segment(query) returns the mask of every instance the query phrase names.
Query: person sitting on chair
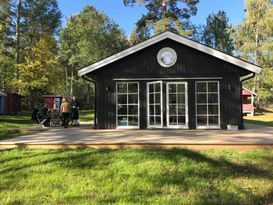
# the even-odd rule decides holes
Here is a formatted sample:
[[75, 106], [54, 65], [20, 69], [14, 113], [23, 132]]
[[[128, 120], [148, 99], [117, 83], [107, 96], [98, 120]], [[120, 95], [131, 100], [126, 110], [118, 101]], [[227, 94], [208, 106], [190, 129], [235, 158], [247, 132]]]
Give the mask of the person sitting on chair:
[[49, 127], [50, 125], [50, 119], [51, 121], [50, 113], [50, 109], [49, 109], [47, 104], [44, 104], [44, 105], [37, 114], [38, 118], [41, 120], [45, 119], [44, 123], [43, 124], [44, 126]]

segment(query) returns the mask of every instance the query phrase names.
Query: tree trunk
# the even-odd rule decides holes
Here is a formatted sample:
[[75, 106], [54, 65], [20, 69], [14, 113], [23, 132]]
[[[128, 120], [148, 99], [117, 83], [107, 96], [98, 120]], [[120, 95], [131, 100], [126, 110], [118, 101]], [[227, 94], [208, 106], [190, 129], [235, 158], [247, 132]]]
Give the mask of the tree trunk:
[[70, 93], [70, 97], [74, 96], [73, 95], [73, 84], [74, 76], [73, 69], [71, 69], [71, 82]]
[[16, 23], [16, 53], [15, 55], [17, 67], [16, 73], [17, 71], [16, 76], [17, 80], [19, 80], [19, 70], [18, 65], [20, 62], [20, 25], [21, 15], [21, 11], [22, 1], [20, 0], [18, 0], [17, 5]]
[[68, 86], [69, 88], [68, 79], [68, 70], [66, 66], [65, 68], [65, 95], [68, 95]]
[[166, 0], [162, 0], [162, 5], [161, 3], [162, 6], [163, 16], [165, 19], [166, 15]]
[[[254, 62], [257, 66], [259, 59], [259, 54], [258, 50], [259, 46], [259, 35], [260, 37], [259, 31], [260, 33], [259, 28], [259, 26], [257, 26], [256, 30], [255, 39], [255, 62]], [[256, 74], [254, 78], [254, 84], [253, 89], [256, 93], [256, 91], [260, 86], [260, 74]], [[257, 95], [256, 100], [256, 105], [258, 109], [260, 102], [260, 100], [259, 95]], [[260, 0], [259, 0], [258, 5], [260, 8]], [[258, 13], [258, 20], [260, 16], [260, 13]], [[256, 24], [258, 25], [258, 23]]]

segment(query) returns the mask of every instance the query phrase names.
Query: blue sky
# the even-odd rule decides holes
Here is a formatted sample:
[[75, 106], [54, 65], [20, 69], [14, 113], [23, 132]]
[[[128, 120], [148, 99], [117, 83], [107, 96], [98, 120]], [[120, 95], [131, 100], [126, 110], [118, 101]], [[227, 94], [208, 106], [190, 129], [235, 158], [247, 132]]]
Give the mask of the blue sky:
[[[145, 14], [146, 9], [142, 6], [128, 7], [123, 6], [122, 0], [58, 0], [59, 6], [63, 14], [63, 25], [64, 25], [69, 16], [80, 12], [85, 5], [91, 5], [95, 7], [99, 10], [103, 12], [113, 20], [120, 25], [121, 28], [125, 31], [127, 36], [128, 36], [134, 27], [136, 21], [140, 18], [142, 14]], [[191, 21], [196, 24], [205, 24], [206, 18], [209, 14], [213, 12], [215, 13], [220, 10], [224, 10], [226, 12], [231, 24], [236, 25], [242, 21], [244, 16], [244, 0], [200, 0], [198, 6], [198, 10], [197, 15], [191, 18]]]

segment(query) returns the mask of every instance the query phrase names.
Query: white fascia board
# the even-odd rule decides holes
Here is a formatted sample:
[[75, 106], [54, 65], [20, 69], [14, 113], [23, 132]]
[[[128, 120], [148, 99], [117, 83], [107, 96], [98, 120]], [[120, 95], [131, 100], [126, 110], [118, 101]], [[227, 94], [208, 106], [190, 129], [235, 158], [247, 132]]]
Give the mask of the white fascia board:
[[80, 69], [78, 72], [79, 76], [82, 76], [88, 73], [98, 69], [106, 65], [125, 57], [136, 52], [156, 43], [167, 38], [168, 38], [185, 45], [200, 51], [225, 61], [238, 66], [242, 68], [250, 71], [255, 73], [259, 73], [261, 72], [261, 68], [255, 65], [251, 64], [239, 59], [226, 54], [211, 48], [193, 41], [186, 38], [173, 33], [167, 31], [143, 42], [125, 50], [109, 57], [104, 59], [84, 68]]

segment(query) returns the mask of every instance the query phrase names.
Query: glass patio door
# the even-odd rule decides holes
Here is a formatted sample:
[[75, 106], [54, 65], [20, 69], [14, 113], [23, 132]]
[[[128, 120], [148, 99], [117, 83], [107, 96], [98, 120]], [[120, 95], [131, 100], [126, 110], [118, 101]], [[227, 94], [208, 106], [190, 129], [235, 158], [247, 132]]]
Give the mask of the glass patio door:
[[148, 127], [155, 128], [159, 128], [163, 127], [163, 105], [162, 86], [162, 82], [160, 81], [156, 81], [154, 82], [149, 82], [147, 87], [147, 91], [148, 117]]
[[166, 93], [167, 101], [166, 99], [167, 105], [167, 127], [172, 128], [188, 128], [188, 116], [187, 95], [187, 83], [183, 82], [168, 82], [167, 85], [166, 89]]

